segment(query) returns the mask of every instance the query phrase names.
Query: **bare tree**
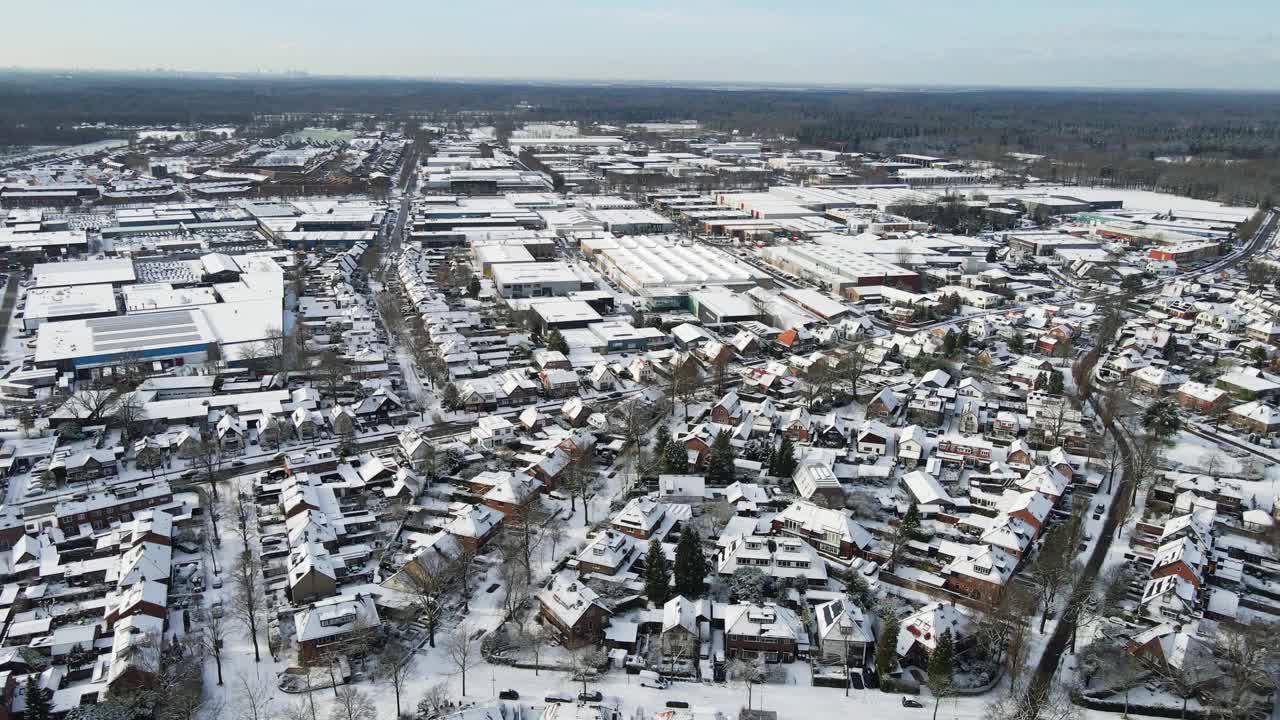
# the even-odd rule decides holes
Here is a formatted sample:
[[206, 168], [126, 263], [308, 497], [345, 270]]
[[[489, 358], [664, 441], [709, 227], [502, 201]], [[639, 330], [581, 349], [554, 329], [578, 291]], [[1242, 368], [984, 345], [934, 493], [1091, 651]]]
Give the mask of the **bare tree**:
[[282, 720], [315, 720], [314, 707], [314, 703], [310, 703], [305, 699], [300, 699], [290, 703], [282, 712], [280, 716]]
[[569, 459], [562, 473], [562, 488], [574, 498], [581, 501], [583, 508], [583, 527], [589, 526], [589, 502], [600, 490], [603, 484], [596, 467], [592, 448], [576, 448], [568, 452]]
[[1255, 621], [1245, 626], [1221, 624], [1209, 641], [1212, 656], [1216, 658], [1224, 681], [1217, 683], [1209, 691], [1212, 703], [1223, 718], [1240, 718], [1251, 717], [1261, 704], [1266, 703], [1269, 710], [1270, 696], [1275, 690], [1277, 672], [1280, 672], [1280, 624]]
[[1033, 685], [1029, 687], [1017, 687], [1008, 695], [998, 695], [995, 700], [987, 705], [985, 716], [991, 720], [1080, 720], [1083, 716], [1081, 709], [1071, 701], [1069, 688], [1057, 683], [1048, 685]]
[[222, 614], [210, 611], [202, 614], [199, 620], [199, 624], [195, 638], [204, 654], [213, 658], [215, 662], [217, 678], [217, 685], [223, 686], [223, 676], [221, 660], [221, 652], [227, 633], [227, 629]]
[[273, 717], [270, 708], [274, 698], [274, 689], [262, 681], [240, 673], [236, 679], [236, 691], [232, 706], [233, 711], [237, 720], [269, 720]]
[[546, 536], [550, 518], [538, 502], [529, 502], [517, 506], [504, 519], [503, 527], [502, 546], [504, 556], [517, 555], [526, 575], [526, 586], [533, 587], [533, 558], [538, 547]]
[[[477, 552], [471, 547], [464, 545], [459, 548], [457, 556], [449, 563], [447, 571], [453, 574], [460, 595], [463, 602], [464, 613], [470, 613], [470, 602], [472, 594], [472, 583], [477, 571]], [[483, 566], [479, 566], [482, 571]]]
[[219, 499], [217, 488], [217, 483], [220, 479], [219, 474], [222, 467], [223, 459], [222, 446], [213, 432], [203, 432], [197, 442], [191, 462], [202, 480], [207, 483], [209, 491], [211, 503], [216, 504]]
[[539, 675], [540, 667], [540, 657], [543, 649], [547, 643], [548, 639], [546, 631], [543, 626], [536, 623], [531, 625], [522, 632], [521, 637], [521, 642], [524, 647], [533, 652], [534, 658], [534, 662], [535, 676]]
[[247, 546], [241, 552], [232, 567], [232, 592], [230, 605], [232, 614], [247, 629], [254, 648], [255, 662], [261, 661], [258, 637], [258, 626], [264, 619], [266, 609], [265, 604], [266, 600], [261, 583], [262, 577], [262, 563], [259, 555]]
[[134, 394], [130, 393], [122, 399], [112, 412], [112, 418], [121, 428], [123, 438], [126, 442], [138, 438], [142, 433], [142, 429], [145, 419], [145, 412], [142, 404]]
[[441, 682], [429, 687], [417, 704], [418, 716], [424, 718], [430, 718], [441, 712], [446, 706], [449, 701], [449, 696], [446, 683]]
[[376, 706], [371, 698], [366, 694], [349, 685], [339, 690], [330, 713], [331, 720], [376, 720]]
[[1077, 573], [1077, 569], [1073, 562], [1076, 543], [1071, 541], [1071, 533], [1061, 526], [1049, 532], [1040, 547], [1037, 556], [1026, 576], [1034, 591], [1041, 615], [1039, 631], [1043, 635], [1048, 617], [1055, 607], [1058, 599], [1062, 593], [1070, 588]]
[[459, 672], [461, 679], [461, 695], [466, 696], [466, 674], [468, 670], [476, 666], [480, 660], [478, 647], [472, 636], [474, 629], [470, 624], [464, 622], [457, 627], [448, 638], [445, 646], [446, 654], [452, 665]]
[[397, 719], [402, 715], [401, 699], [410, 671], [410, 665], [413, 655], [409, 648], [397, 639], [387, 639], [379, 652], [378, 659], [379, 673], [385, 678], [391, 686], [395, 695], [396, 713]]
[[582, 691], [587, 693], [587, 685], [589, 678], [593, 677], [604, 664], [606, 660], [604, 653], [598, 648], [588, 645], [571, 650], [570, 656], [570, 669], [572, 679], [582, 682]]
[[748, 710], [753, 708], [753, 690], [754, 686], [764, 682], [766, 676], [762, 665], [758, 662], [752, 662], [739, 658], [731, 661], [727, 670], [729, 677], [742, 682], [748, 693]]
[[445, 612], [445, 599], [448, 593], [452, 591], [455, 576], [448, 572], [443, 559], [437, 559], [435, 563], [426, 551], [408, 562], [395, 577], [400, 590], [414, 596], [416, 612], [427, 628], [430, 647], [435, 647], [436, 632]]
[[350, 366], [346, 358], [331, 350], [321, 353], [317, 370], [324, 385], [327, 397], [336, 398], [339, 390], [345, 382], [350, 370]]
[[628, 494], [635, 479], [643, 451], [642, 444], [645, 436], [652, 427], [653, 407], [642, 399], [637, 398], [618, 405], [609, 415], [611, 429], [623, 439], [626, 464], [624, 471], [624, 479], [623, 496]]
[[281, 375], [283, 380], [287, 381], [288, 373], [295, 368], [299, 349], [297, 333], [284, 333], [280, 327], [268, 327], [263, 344], [263, 354], [271, 359], [273, 368], [276, 373]]
[[246, 492], [236, 492], [232, 502], [233, 515], [236, 522], [234, 530], [242, 545], [248, 547], [257, 534], [256, 507], [252, 497]]
[[520, 554], [516, 553], [509, 557], [505, 557], [500, 566], [501, 581], [504, 587], [503, 606], [505, 614], [505, 619], [509, 621], [515, 619], [528, 599], [529, 589], [524, 568], [520, 560]]
[[559, 545], [563, 542], [569, 532], [566, 527], [559, 523], [552, 523], [546, 530], [545, 536], [549, 543], [550, 560], [554, 563], [557, 559], [557, 550]]
[[66, 413], [72, 415], [81, 425], [89, 425], [103, 422], [111, 411], [115, 403], [117, 395], [113, 390], [78, 390], [67, 399], [62, 408]]

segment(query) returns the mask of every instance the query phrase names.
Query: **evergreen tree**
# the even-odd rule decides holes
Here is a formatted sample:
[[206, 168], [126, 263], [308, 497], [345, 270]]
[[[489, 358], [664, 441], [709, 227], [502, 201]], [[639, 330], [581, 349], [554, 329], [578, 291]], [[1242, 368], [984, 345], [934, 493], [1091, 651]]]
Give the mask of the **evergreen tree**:
[[479, 279], [473, 276], [468, 284], [467, 291], [468, 295], [473, 299], [478, 298], [481, 290], [481, 284]]
[[1159, 440], [1163, 441], [1181, 430], [1182, 422], [1177, 406], [1173, 401], [1167, 398], [1163, 398], [1149, 405], [1142, 417], [1142, 424], [1145, 429]]
[[907, 548], [908, 544], [919, 537], [921, 522], [917, 503], [913, 499], [906, 512], [900, 521], [891, 539], [890, 570], [896, 568], [897, 563]]
[[889, 674], [897, 667], [897, 655], [896, 646], [900, 628], [900, 624], [898, 619], [890, 615], [883, 620], [876, 646], [875, 659], [875, 669], [882, 685], [889, 681]]
[[715, 436], [709, 451], [705, 477], [709, 485], [719, 487], [727, 486], [734, 481], [734, 463], [736, 455], [734, 449], [730, 443], [728, 432], [722, 431]]
[[1047, 387], [1046, 375], [1043, 372], [1037, 375], [1033, 385], [1033, 390], [1042, 391]]
[[770, 467], [770, 474], [777, 477], [791, 477], [794, 472], [796, 466], [796, 462], [793, 441], [788, 437], [784, 437], [780, 447], [773, 457]]
[[1050, 374], [1047, 386], [1047, 390], [1050, 394], [1059, 396], [1063, 394], [1064, 388], [1064, 383], [1062, 375], [1060, 372], [1055, 371]]
[[668, 562], [658, 539], [654, 538], [650, 542], [646, 559], [645, 580], [646, 595], [656, 608], [663, 606], [670, 596], [670, 584], [671, 574]]
[[1018, 354], [1023, 354], [1026, 350], [1026, 346], [1025, 339], [1021, 332], [1016, 332], [1010, 339], [1008, 343], [1009, 350], [1013, 353]]
[[997, 253], [996, 248], [993, 246], [988, 249], [986, 254], [985, 261], [988, 263], [995, 263], [997, 260]]
[[848, 581], [846, 589], [847, 597], [862, 610], [868, 612], [874, 609], [878, 604], [878, 600], [865, 577], [859, 572], [855, 571]]
[[36, 673], [28, 676], [25, 687], [26, 709], [23, 716], [25, 720], [50, 720], [51, 715], [50, 700], [52, 694], [49, 690], [39, 687]]
[[946, 629], [939, 638], [936, 645], [929, 657], [927, 669], [927, 684], [935, 698], [934, 719], [936, 720], [938, 708], [942, 699], [950, 694], [954, 686], [954, 645], [951, 629]]
[[700, 539], [695, 531], [687, 527], [682, 533], [677, 547], [674, 568], [676, 591], [680, 594], [690, 597], [696, 597], [702, 594], [704, 580], [709, 570]]
[[957, 335], [952, 331], [948, 330], [943, 341], [943, 351], [945, 355], [949, 357], [955, 354], [957, 347]]
[[665, 425], [660, 425], [656, 431], [654, 449], [653, 451], [655, 456], [661, 458], [665, 456], [667, 446], [671, 439], [670, 433]]
[[442, 403], [447, 409], [454, 410], [458, 409], [461, 405], [461, 398], [460, 393], [456, 385], [452, 382], [446, 382], [442, 392]]
[[663, 467], [666, 472], [671, 473], [683, 473], [687, 471], [688, 457], [688, 452], [686, 446], [680, 442], [673, 439], [667, 443], [663, 458]]
[[547, 349], [563, 353], [568, 355], [569, 350], [567, 342], [558, 330], [553, 329], [547, 335], [545, 341]]

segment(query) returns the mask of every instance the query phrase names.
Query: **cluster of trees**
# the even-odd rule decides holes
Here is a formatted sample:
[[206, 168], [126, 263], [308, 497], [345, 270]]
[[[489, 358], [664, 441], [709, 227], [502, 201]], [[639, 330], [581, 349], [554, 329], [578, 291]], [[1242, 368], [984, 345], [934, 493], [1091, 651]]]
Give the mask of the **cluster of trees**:
[[660, 607], [673, 597], [679, 595], [689, 598], [699, 598], [705, 591], [705, 578], [710, 568], [698, 533], [692, 526], [683, 530], [677, 545], [674, 564], [669, 561], [660, 543], [656, 538], [650, 542], [645, 561], [645, 582], [646, 596], [656, 607]]
[[1017, 220], [1015, 216], [1000, 214], [987, 214], [982, 207], [966, 205], [957, 198], [946, 202], [913, 204], [894, 206], [891, 211], [917, 221], [926, 222], [942, 231], [955, 234], [972, 235], [989, 230], [1006, 230], [1016, 226]]

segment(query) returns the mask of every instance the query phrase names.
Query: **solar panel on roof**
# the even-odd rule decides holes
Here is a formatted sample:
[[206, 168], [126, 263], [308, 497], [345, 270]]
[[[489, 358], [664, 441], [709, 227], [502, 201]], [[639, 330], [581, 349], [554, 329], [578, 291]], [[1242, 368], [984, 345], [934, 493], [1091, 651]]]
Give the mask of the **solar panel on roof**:
[[[162, 338], [166, 344], [189, 343], [199, 342], [205, 340], [202, 336], [197, 334], [179, 336]], [[137, 341], [125, 341], [121, 342], [114, 342], [102, 344], [95, 344], [95, 349], [104, 351], [109, 350], [115, 350], [138, 346]]]

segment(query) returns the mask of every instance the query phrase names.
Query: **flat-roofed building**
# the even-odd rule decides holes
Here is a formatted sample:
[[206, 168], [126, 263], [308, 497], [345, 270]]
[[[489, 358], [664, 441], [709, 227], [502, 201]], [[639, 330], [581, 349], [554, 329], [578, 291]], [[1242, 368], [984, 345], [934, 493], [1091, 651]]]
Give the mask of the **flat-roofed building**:
[[48, 321], [83, 319], [112, 316], [118, 314], [114, 288], [109, 284], [88, 285], [42, 288], [33, 288], [28, 291], [22, 322], [24, 330], [31, 331]]
[[218, 339], [199, 310], [180, 310], [150, 314], [52, 322], [41, 325], [38, 331], [35, 358], [36, 366], [78, 371], [139, 360], [148, 361], [170, 360], [177, 362], [206, 360], [209, 345]]
[[[87, 249], [87, 233], [81, 230], [18, 231], [18, 228], [0, 230], [0, 253], [16, 259], [36, 259], [46, 257], [77, 255], [81, 254]], [[41, 223], [36, 223], [34, 227], [39, 228]]]
[[851, 292], [859, 287], [876, 286], [894, 286], [919, 291], [921, 277], [913, 271], [864, 253], [853, 252], [836, 247], [813, 245], [807, 245], [802, 247], [784, 246], [766, 248], [762, 253], [765, 261], [777, 268], [810, 281], [826, 285], [831, 291], [845, 297], [851, 297]]
[[647, 290], [668, 288], [682, 293], [714, 285], [743, 289], [772, 284], [767, 274], [724, 253], [704, 245], [686, 245], [663, 238], [637, 236], [586, 242], [583, 249], [603, 272], [629, 292], [640, 294]]
[[219, 301], [213, 289], [208, 287], [193, 287], [175, 288], [169, 283], [151, 283], [126, 286], [122, 292], [126, 314], [134, 314], [158, 312], [202, 305], [210, 305]]
[[527, 298], [560, 296], [583, 290], [582, 278], [565, 262], [519, 262], [493, 264], [490, 269], [498, 294], [505, 298]]
[[603, 318], [586, 302], [557, 299], [550, 299], [531, 303], [530, 309], [540, 332], [544, 333], [554, 329], [563, 329], [586, 328], [593, 324], [601, 322]]
[[40, 288], [66, 286], [87, 285], [104, 283], [116, 286], [132, 283], [136, 280], [133, 262], [128, 259], [97, 259], [73, 262], [35, 264], [32, 270], [35, 286]]
[[675, 231], [675, 223], [666, 217], [651, 210], [640, 208], [629, 208], [627, 209], [609, 209], [591, 210], [590, 215], [600, 221], [608, 232], [625, 235], [666, 233]]

